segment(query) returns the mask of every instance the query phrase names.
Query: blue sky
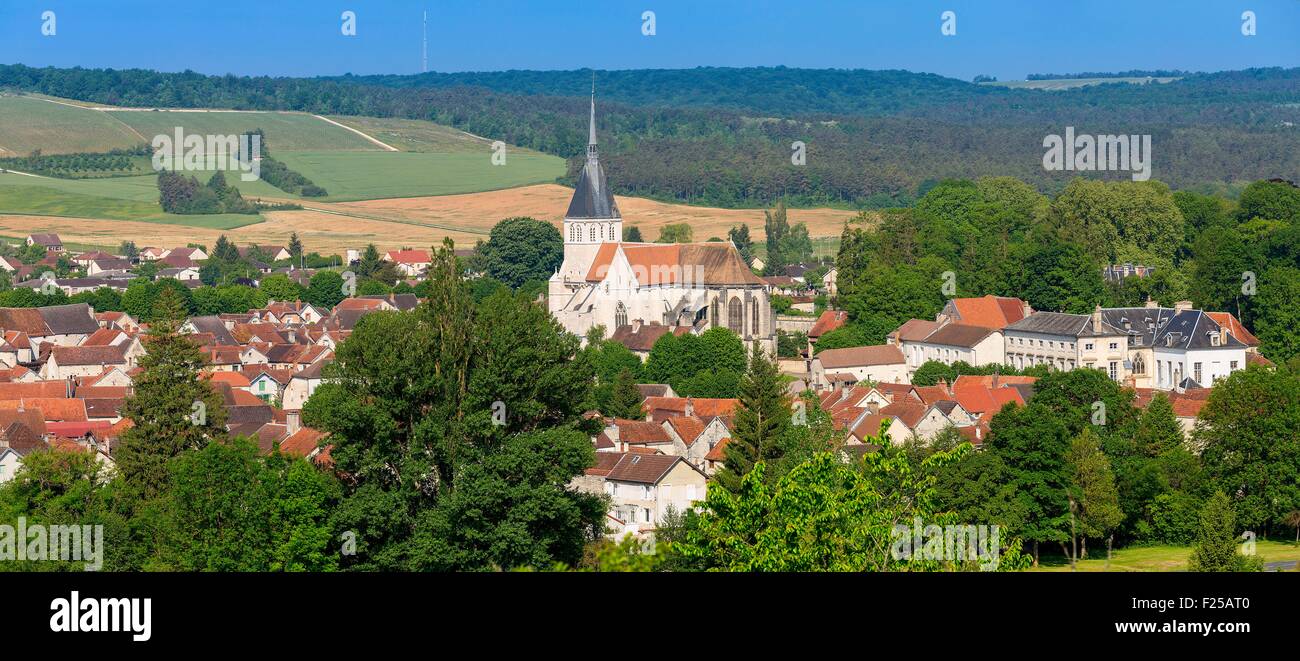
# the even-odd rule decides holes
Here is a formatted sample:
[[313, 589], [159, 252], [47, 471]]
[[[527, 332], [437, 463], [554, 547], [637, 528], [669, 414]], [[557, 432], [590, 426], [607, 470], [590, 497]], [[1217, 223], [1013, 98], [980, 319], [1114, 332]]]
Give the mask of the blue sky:
[[[203, 73], [296, 76], [419, 72], [421, 64], [421, 10], [428, 10], [429, 70], [442, 71], [597, 68], [608, 69], [770, 65], [913, 70], [967, 79], [979, 73], [1017, 80], [1029, 73], [1161, 69], [1212, 71], [1260, 66], [1300, 66], [1300, 0], [652, 0], [587, 2], [582, 0], [254, 0], [0, 0], [0, 63], [199, 71]], [[342, 36], [340, 15], [347, 9], [357, 13], [357, 36]], [[957, 35], [940, 35], [941, 13], [950, 10], [957, 15]], [[1257, 36], [1243, 37], [1241, 13], [1249, 9], [1257, 15]], [[56, 35], [41, 35], [41, 14], [48, 9], [56, 14]], [[656, 35], [642, 36], [642, 11], [655, 12]]]

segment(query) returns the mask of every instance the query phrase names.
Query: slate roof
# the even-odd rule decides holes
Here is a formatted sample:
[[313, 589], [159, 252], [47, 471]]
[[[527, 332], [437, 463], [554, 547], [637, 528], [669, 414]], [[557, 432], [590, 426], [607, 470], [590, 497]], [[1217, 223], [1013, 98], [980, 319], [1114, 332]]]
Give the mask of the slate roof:
[[91, 334], [100, 328], [89, 305], [85, 303], [78, 303], [37, 308], [51, 334]]
[[1091, 315], [1050, 312], [1038, 312], [1007, 326], [1004, 330], [1064, 336], [1083, 337], [1092, 337], [1108, 335], [1124, 335], [1124, 331], [1108, 323], [1103, 309], [1101, 333], [1096, 333], [1092, 331]]

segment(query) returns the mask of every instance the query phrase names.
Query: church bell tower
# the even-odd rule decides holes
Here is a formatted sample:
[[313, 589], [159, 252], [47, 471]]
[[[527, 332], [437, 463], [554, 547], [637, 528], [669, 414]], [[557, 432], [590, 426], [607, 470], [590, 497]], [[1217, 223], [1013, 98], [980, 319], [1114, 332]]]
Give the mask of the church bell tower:
[[601, 244], [622, 241], [622, 219], [613, 196], [607, 187], [606, 178], [598, 159], [593, 82], [589, 127], [589, 141], [586, 152], [586, 161], [578, 177], [572, 199], [563, 221], [564, 259], [561, 275], [565, 280], [583, 280]]

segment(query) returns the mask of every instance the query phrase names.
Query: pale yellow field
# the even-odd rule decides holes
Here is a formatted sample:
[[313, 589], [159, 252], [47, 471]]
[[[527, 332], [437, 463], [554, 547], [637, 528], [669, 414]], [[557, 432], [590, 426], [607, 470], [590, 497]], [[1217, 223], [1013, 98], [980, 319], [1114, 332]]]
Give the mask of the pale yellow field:
[[[483, 193], [340, 203], [302, 202], [309, 209], [266, 213], [266, 222], [224, 231], [145, 222], [48, 217], [0, 215], [0, 236], [23, 236], [35, 232], [55, 232], [67, 243], [115, 246], [123, 240], [134, 240], [138, 246], [175, 246], [193, 242], [211, 246], [223, 232], [237, 244], [264, 243], [287, 244], [290, 233], [297, 232], [309, 252], [342, 254], [348, 248], [363, 248], [371, 242], [382, 250], [438, 245], [448, 235], [461, 247], [471, 247], [477, 239], [485, 239], [490, 228], [500, 220], [515, 216], [527, 216], [560, 224], [572, 191], [559, 185], [546, 184]], [[619, 197], [617, 201], [626, 225], [638, 225], [646, 241], [654, 241], [665, 224], [687, 222], [694, 228], [694, 240], [701, 241], [714, 237], [726, 238], [728, 228], [745, 222], [755, 242], [763, 239], [763, 211], [722, 209], [662, 203], [641, 198]], [[806, 222], [813, 237], [839, 236], [845, 221], [857, 215], [852, 211], [830, 209], [790, 210], [789, 223]]]

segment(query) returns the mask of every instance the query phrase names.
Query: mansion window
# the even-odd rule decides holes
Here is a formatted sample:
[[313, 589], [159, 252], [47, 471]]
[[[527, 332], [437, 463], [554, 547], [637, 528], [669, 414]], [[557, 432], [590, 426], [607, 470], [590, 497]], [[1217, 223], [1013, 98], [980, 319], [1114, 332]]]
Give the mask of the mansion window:
[[1118, 349], [1118, 343], [1114, 342], [1110, 342], [1112, 343], [1109, 343], [1109, 349], [1113, 351]]
[[1115, 380], [1119, 380], [1118, 371], [1118, 362], [1112, 360], [1109, 364], [1109, 375], [1110, 379]]
[[1202, 363], [1196, 362], [1193, 367], [1194, 373], [1193, 378], [1198, 384], [1202, 384]]
[[1085, 351], [1092, 351], [1094, 347], [1095, 346], [1091, 343], [1085, 343], [1084, 347]]
[[728, 326], [731, 330], [739, 335], [743, 335], [743, 325], [744, 321], [743, 304], [739, 298], [733, 297], [728, 305]]

